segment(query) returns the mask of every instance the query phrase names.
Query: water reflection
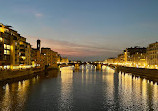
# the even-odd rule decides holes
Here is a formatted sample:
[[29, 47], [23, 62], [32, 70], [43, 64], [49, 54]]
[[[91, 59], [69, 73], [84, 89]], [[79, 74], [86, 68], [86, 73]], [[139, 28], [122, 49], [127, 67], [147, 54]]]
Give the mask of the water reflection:
[[0, 94], [1, 95], [0, 98], [2, 98], [2, 100], [0, 102], [0, 110], [5, 111], [9, 111], [14, 109], [15, 111], [19, 111], [23, 109], [21, 108], [23, 108], [26, 101], [26, 99], [28, 95], [28, 91], [30, 84], [30, 80], [24, 80], [26, 81], [18, 82], [19, 83], [6, 84], [6, 85], [2, 87]]
[[15, 110], [17, 111], [26, 110], [32, 111], [37, 110], [59, 111], [68, 110], [74, 110], [78, 111], [82, 110], [91, 111], [118, 110], [131, 110], [135, 111], [144, 110], [153, 110], [158, 111], [158, 86], [156, 82], [149, 81], [149, 80], [134, 76], [134, 75], [115, 72], [116, 71], [107, 67], [103, 66], [101, 70], [96, 70], [95, 66], [88, 65], [86, 66], [80, 66], [80, 69], [76, 70], [72, 67], [67, 67], [61, 68], [60, 76], [58, 76], [58, 72], [53, 72], [53, 74], [49, 74], [38, 76], [34, 78], [27, 80], [13, 83], [0, 86], [0, 111]]
[[68, 110], [72, 110], [72, 93], [71, 95], [72, 90], [72, 86], [73, 72], [73, 68], [71, 67], [64, 67], [66, 68], [62, 68], [60, 69], [61, 73], [61, 90], [60, 94], [61, 92], [61, 97], [59, 99], [58, 105], [59, 111]]
[[[23, 111], [25, 106], [30, 93], [31, 93], [31, 90], [33, 86], [39, 82], [39, 77], [40, 79], [40, 80], [48, 78], [44, 75], [39, 76], [41, 77], [37, 76], [31, 79], [21, 81], [12, 83], [9, 83], [4, 85], [0, 84], [0, 111]], [[54, 72], [53, 77], [56, 76], [58, 74]], [[50, 78], [49, 76], [50, 79], [52, 76], [53, 75], [49, 74]]]
[[[114, 72], [115, 71], [107, 67], [103, 67], [101, 70], [107, 74], [102, 76], [104, 77], [102, 77], [106, 84], [103, 86], [105, 86], [103, 90], [104, 92], [104, 99], [103, 104], [105, 109], [122, 110], [134, 110], [132, 111], [141, 110], [158, 110], [158, 87], [157, 83], [149, 82], [148, 80], [137, 77], [130, 74], [125, 74]], [[110, 108], [107, 108], [108, 107]]]
[[[158, 100], [157, 102], [158, 97], [158, 93], [154, 93], [155, 91], [157, 92], [158, 90], [156, 83], [154, 86], [152, 82], [150, 83], [148, 83], [148, 80], [133, 76], [130, 74], [124, 74], [118, 73], [120, 74], [114, 74], [114, 80], [115, 85], [114, 90], [119, 92], [115, 92], [118, 93], [120, 108], [121, 106], [122, 110], [154, 110], [158, 110]], [[116, 76], [119, 76], [118, 79]], [[118, 84], [118, 88], [117, 86]], [[115, 78], [116, 77], [116, 80]]]

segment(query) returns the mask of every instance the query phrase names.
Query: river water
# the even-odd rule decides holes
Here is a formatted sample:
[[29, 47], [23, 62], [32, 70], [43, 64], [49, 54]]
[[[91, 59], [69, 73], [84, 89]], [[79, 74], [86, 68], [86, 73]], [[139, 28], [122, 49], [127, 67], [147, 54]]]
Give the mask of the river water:
[[47, 74], [23, 81], [16, 82], [3, 85], [0, 85], [0, 110], [3, 111], [112, 111], [116, 110], [121, 111], [126, 111], [130, 110], [137, 111], [146, 111], [153, 110], [158, 111], [158, 87], [157, 83], [154, 83], [145, 79], [133, 76], [130, 74], [125, 74], [117, 73], [112, 69], [108, 67], [103, 67], [102, 70], [96, 70], [94, 66], [81, 66], [79, 70], [76, 70], [72, 67], [65, 67], [60, 69], [60, 72], [52, 71]]

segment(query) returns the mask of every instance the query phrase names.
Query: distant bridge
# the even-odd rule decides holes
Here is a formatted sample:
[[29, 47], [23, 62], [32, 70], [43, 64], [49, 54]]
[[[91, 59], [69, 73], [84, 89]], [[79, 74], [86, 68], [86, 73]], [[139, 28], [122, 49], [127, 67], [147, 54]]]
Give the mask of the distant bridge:
[[78, 68], [82, 65], [89, 65], [87, 64], [91, 65], [96, 66], [97, 69], [101, 69], [103, 65], [104, 66], [108, 66], [108, 64], [101, 63], [91, 62], [75, 62], [75, 63], [61, 64], [59, 64], [60, 67], [73, 66], [77, 69], [80, 69]]

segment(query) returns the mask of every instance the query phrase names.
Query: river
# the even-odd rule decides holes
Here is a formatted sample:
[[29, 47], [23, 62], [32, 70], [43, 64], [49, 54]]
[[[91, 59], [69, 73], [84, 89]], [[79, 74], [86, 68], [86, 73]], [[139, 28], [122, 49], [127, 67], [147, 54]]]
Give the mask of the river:
[[145, 111], [153, 110], [158, 111], [158, 87], [157, 83], [153, 83], [153, 82], [145, 79], [133, 76], [130, 74], [125, 74], [117, 73], [112, 69], [108, 67], [103, 67], [102, 70], [96, 70], [94, 66], [87, 65], [85, 66], [81, 66], [79, 70], [75, 70], [73, 67], [65, 67], [61, 68], [59, 72], [57, 71], [52, 71], [47, 74], [40, 76], [35, 77], [31, 79], [0, 85], [0, 110], [3, 111], [112, 111], [116, 110], [120, 111], [129, 110], [138, 111], [147, 110]]

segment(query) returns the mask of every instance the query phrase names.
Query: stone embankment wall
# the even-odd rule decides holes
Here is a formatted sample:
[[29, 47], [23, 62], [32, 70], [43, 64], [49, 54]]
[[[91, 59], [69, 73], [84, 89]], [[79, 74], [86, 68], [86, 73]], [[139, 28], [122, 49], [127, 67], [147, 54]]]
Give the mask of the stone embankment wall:
[[58, 67], [50, 67], [52, 68], [48, 68], [47, 70], [39, 68], [24, 69], [20, 70], [14, 70], [16, 71], [12, 70], [8, 70], [0, 71], [0, 84], [5, 84], [9, 82], [14, 82], [16, 81], [30, 79], [28, 78], [34, 77], [38, 75], [45, 74], [46, 71], [53, 70], [58, 70]]
[[118, 72], [130, 73], [134, 75], [149, 79], [150, 80], [157, 81], [158, 83], [158, 70], [156, 69], [150, 69], [142, 68], [130, 67], [116, 66], [115, 65], [115, 70]]
[[14, 71], [10, 70], [0, 71], [0, 83], [6, 83], [10, 81], [14, 81], [12, 82], [19, 80], [26, 79], [32, 76], [32, 77], [37, 75], [38, 74], [42, 73], [43, 71], [44, 70], [39, 68], [37, 69], [33, 68], [35, 69], [32, 68], [30, 69], [16, 70]]

